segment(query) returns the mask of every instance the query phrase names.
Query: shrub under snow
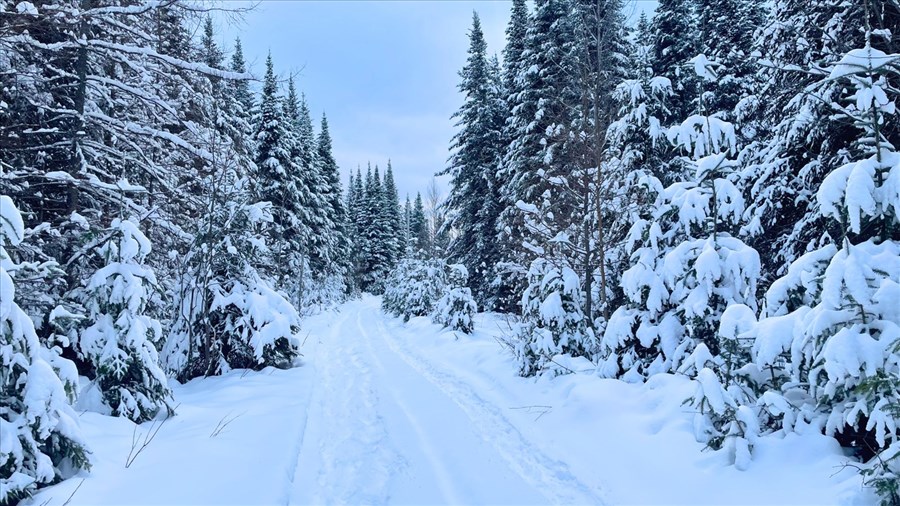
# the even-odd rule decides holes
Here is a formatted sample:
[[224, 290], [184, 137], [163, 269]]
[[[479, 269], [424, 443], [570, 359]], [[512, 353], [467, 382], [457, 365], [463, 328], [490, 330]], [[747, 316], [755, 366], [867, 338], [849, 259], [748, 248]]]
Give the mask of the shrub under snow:
[[198, 236], [197, 241], [184, 260], [186, 265], [180, 288], [180, 315], [163, 351], [167, 369], [183, 380], [198, 376], [221, 374], [235, 368], [290, 367], [298, 354], [300, 317], [295, 307], [264, 278], [259, 273], [256, 266], [269, 258], [267, 246], [258, 226], [272, 220], [269, 205], [264, 203], [247, 204], [240, 202], [227, 202], [215, 209], [200, 228], [209, 232]]

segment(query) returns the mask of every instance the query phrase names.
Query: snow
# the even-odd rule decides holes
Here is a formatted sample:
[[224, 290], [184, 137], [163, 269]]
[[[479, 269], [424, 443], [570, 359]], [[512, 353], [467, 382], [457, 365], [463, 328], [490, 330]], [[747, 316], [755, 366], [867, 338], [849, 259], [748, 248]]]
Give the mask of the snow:
[[881, 51], [870, 46], [865, 46], [867, 47], [854, 49], [845, 54], [837, 64], [833, 66], [829, 78], [836, 79], [856, 74], [873, 71], [886, 66], [894, 64], [900, 57], [900, 55], [893, 54], [889, 55]]
[[24, 239], [24, 224], [21, 216], [18, 212], [11, 198], [5, 195], [0, 195], [0, 244], [8, 241], [13, 246], [18, 245]]
[[706, 55], [702, 54], [699, 54], [687, 62], [694, 65], [694, 71], [697, 76], [709, 81], [715, 81], [717, 77], [714, 71], [714, 67], [721, 66], [717, 63], [708, 59]]
[[[498, 341], [509, 326], [502, 315], [477, 314], [475, 332], [469, 336], [443, 330], [423, 316], [404, 323], [379, 312], [380, 299], [368, 296], [304, 320], [304, 364], [289, 370], [235, 371], [173, 387], [179, 414], [162, 423], [135, 425], [128, 420], [87, 412], [80, 415], [80, 423], [92, 452], [93, 470], [43, 490], [22, 504], [33, 506], [128, 504], [669, 504], [841, 504], [874, 502], [874, 496], [860, 488], [860, 479], [834, 440], [813, 430], [753, 440], [753, 460], [741, 460], [749, 447], [737, 445], [732, 454], [704, 451], [693, 435], [692, 408], [681, 403], [697, 389], [697, 382], [678, 375], [655, 375], [645, 384], [631, 384], [587, 374], [518, 378], [515, 362]], [[126, 468], [133, 435], [141, 442], [158, 428], [158, 433]], [[752, 412], [737, 412], [739, 422], [755, 422]], [[574, 360], [563, 364], [581, 369], [590, 362]]]
[[16, 11], [20, 14], [24, 14], [33, 16], [37, 16], [39, 13], [37, 8], [30, 2], [25, 1], [19, 2], [16, 6]]

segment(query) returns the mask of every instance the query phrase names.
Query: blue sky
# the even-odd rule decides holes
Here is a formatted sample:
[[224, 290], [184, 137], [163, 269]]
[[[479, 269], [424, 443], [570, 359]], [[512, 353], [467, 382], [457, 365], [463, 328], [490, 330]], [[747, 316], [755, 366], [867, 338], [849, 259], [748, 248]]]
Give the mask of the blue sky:
[[[401, 198], [424, 190], [435, 172], [445, 167], [449, 142], [455, 130], [450, 117], [463, 101], [457, 90], [457, 73], [465, 62], [473, 10], [478, 11], [490, 53], [502, 51], [511, 3], [505, 0], [489, 1], [336, 1], [332, 0], [310, 1], [269, 0], [261, 2], [238, 25], [220, 26], [221, 39], [230, 50], [234, 36], [241, 36], [245, 53], [254, 73], [261, 76], [266, 53], [271, 50], [277, 71], [284, 76], [295, 73], [298, 89], [305, 93], [316, 120], [326, 111], [334, 143], [335, 156], [343, 172], [345, 185], [350, 170], [369, 161], [383, 168], [390, 157]], [[652, 2], [640, 2], [626, 10], [652, 9]]]

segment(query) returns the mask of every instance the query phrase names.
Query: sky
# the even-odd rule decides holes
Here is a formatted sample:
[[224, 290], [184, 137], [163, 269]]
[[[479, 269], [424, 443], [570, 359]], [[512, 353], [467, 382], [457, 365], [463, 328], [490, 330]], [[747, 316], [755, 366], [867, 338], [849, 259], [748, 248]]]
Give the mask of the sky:
[[[235, 35], [241, 38], [246, 57], [255, 76], [263, 75], [265, 56], [270, 50], [278, 73], [283, 79], [294, 74], [298, 90], [305, 93], [316, 123], [326, 112], [333, 140], [334, 154], [346, 184], [349, 172], [360, 165], [365, 173], [367, 161], [384, 169], [390, 158], [401, 200], [425, 190], [435, 173], [446, 167], [450, 141], [456, 130], [451, 116], [463, 102], [457, 89], [459, 72], [466, 60], [473, 10], [479, 14], [489, 53], [502, 54], [511, 1], [502, 0], [388, 1], [270, 0], [260, 2], [238, 22], [218, 18], [220, 41], [230, 51]], [[625, 8], [629, 14], [641, 9], [651, 11], [655, 2], [641, 1]], [[447, 177], [439, 179], [439, 186], [446, 192]]]

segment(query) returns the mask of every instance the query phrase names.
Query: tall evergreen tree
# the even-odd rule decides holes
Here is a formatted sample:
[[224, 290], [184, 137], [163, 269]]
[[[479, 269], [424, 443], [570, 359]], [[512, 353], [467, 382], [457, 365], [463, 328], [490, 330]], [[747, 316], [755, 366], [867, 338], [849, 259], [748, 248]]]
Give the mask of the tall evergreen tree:
[[498, 247], [500, 259], [495, 268], [496, 276], [497, 310], [516, 311], [516, 294], [521, 291], [524, 280], [524, 273], [516, 259], [519, 253], [521, 236], [513, 229], [515, 215], [510, 209], [515, 203], [504, 182], [513, 178], [515, 167], [514, 160], [508, 154], [517, 138], [520, 125], [515, 119], [517, 110], [523, 103], [524, 80], [526, 67], [525, 53], [528, 28], [531, 22], [526, 0], [514, 0], [506, 33], [506, 43], [503, 53], [503, 80], [504, 120], [501, 133], [501, 157], [496, 176], [500, 182], [499, 199], [500, 215], [497, 220], [494, 238]]
[[695, 75], [689, 67], [689, 60], [697, 55], [697, 34], [696, 21], [693, 5], [695, 0], [659, 0], [652, 22], [653, 44], [653, 67], [654, 75], [668, 78], [672, 83], [674, 92], [670, 102], [670, 115], [664, 119], [669, 124], [685, 119], [692, 109], [692, 103], [696, 97], [695, 86], [696, 82]]
[[490, 64], [486, 52], [487, 48], [477, 13], [474, 13], [470, 35], [469, 55], [466, 64], [460, 72], [459, 90], [464, 94], [464, 104], [455, 115], [459, 129], [451, 144], [453, 150], [446, 173], [451, 176], [451, 190], [446, 205], [450, 211], [451, 220], [445, 225], [456, 229], [456, 238], [450, 243], [449, 256], [451, 261], [465, 265], [469, 273], [469, 281], [480, 303], [493, 302], [490, 292], [494, 269], [499, 260], [493, 236], [497, 226], [497, 210], [499, 190], [495, 175], [500, 162], [501, 133], [505, 112], [500, 92], [498, 70]]
[[302, 208], [298, 199], [308, 193], [297, 187], [295, 164], [292, 158], [292, 139], [290, 126], [285, 116], [285, 110], [277, 93], [277, 83], [272, 59], [270, 54], [266, 61], [266, 72], [255, 124], [256, 156], [257, 173], [254, 178], [256, 199], [271, 203], [274, 220], [268, 232], [273, 249], [274, 261], [268, 273], [275, 277], [279, 287], [284, 287], [292, 275], [285, 267], [300, 271], [301, 253], [304, 249], [305, 230], [299, 216]]
[[421, 258], [426, 256], [427, 252], [431, 250], [429, 227], [426, 217], [422, 199], [421, 193], [417, 193], [410, 216], [410, 233], [413, 250], [417, 256]]
[[353, 208], [349, 205], [345, 206], [342, 196], [343, 192], [340, 180], [339, 168], [334, 158], [332, 150], [332, 141], [326, 116], [323, 112], [317, 143], [317, 157], [324, 191], [322, 196], [327, 206], [325, 223], [330, 227], [324, 232], [333, 238], [329, 243], [330, 249], [325, 257], [329, 259], [328, 268], [330, 273], [345, 275], [350, 269], [349, 257], [350, 249], [349, 225], [348, 212]]
[[403, 254], [404, 250], [402, 239], [402, 219], [397, 188], [394, 180], [392, 166], [390, 160], [388, 160], [382, 188], [383, 208], [383, 218], [385, 222], [385, 230], [387, 235], [383, 239], [385, 246], [385, 252], [387, 259], [387, 265], [390, 270], [395, 266]]

